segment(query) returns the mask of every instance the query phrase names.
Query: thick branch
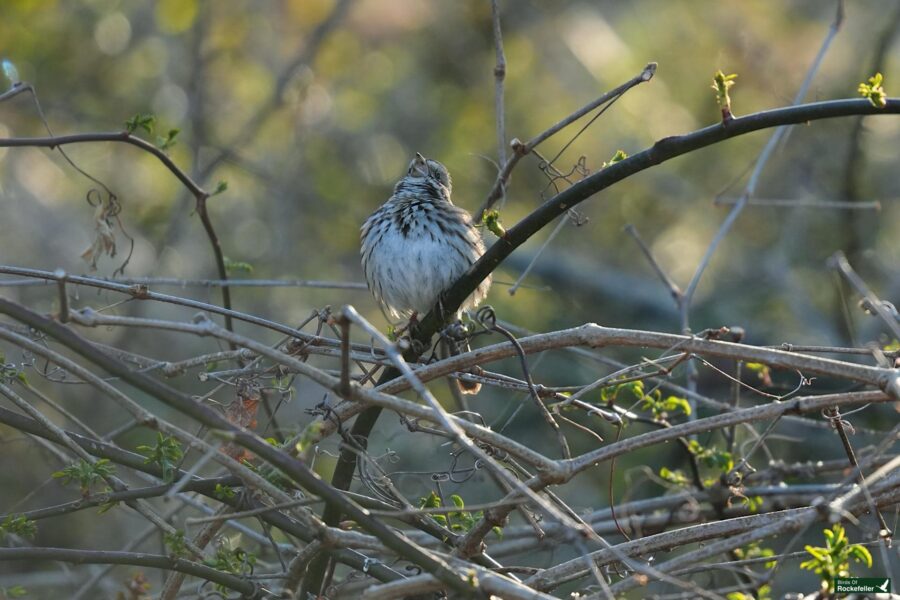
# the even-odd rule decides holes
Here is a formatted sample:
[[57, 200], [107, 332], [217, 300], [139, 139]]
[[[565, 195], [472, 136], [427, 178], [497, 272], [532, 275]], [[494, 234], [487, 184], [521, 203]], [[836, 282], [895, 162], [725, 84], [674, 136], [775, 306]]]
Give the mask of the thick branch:
[[442, 326], [445, 321], [498, 265], [517, 248], [548, 224], [574, 206], [623, 179], [671, 159], [734, 137], [777, 126], [797, 124], [817, 120], [858, 115], [900, 114], [900, 99], [888, 99], [885, 108], [874, 107], [867, 99], [846, 99], [806, 104], [756, 113], [733, 119], [727, 123], [719, 123], [685, 135], [668, 137], [660, 140], [651, 147], [611, 165], [575, 184], [547, 201], [513, 227], [507, 230], [506, 235], [491, 246], [483, 256], [443, 296], [440, 303], [422, 319], [416, 334], [417, 339], [426, 343]]

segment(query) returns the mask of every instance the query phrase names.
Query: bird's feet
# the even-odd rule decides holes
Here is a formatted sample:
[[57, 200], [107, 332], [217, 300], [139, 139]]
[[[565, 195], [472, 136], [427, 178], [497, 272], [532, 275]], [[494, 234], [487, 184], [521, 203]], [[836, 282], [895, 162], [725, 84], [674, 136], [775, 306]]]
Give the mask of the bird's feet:
[[418, 313], [414, 311], [410, 317], [407, 323], [397, 327], [393, 330], [393, 334], [395, 339], [400, 339], [410, 332], [413, 327], [418, 324]]

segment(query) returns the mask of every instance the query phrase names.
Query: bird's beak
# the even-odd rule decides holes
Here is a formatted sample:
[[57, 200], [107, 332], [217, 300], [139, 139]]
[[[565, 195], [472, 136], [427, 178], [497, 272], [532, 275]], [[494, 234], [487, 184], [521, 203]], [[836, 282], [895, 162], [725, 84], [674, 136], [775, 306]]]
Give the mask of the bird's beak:
[[413, 162], [413, 170], [423, 177], [427, 177], [429, 173], [427, 162], [425, 158], [421, 153], [417, 152], [415, 158]]

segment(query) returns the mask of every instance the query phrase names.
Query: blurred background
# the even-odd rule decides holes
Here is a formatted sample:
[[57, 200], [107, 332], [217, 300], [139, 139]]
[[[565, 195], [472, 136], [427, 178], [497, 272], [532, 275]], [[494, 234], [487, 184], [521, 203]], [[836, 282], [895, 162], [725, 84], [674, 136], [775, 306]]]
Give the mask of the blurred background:
[[[235, 277], [362, 282], [357, 249], [359, 226], [387, 197], [416, 151], [443, 162], [453, 175], [453, 202], [474, 211], [490, 191], [497, 171], [491, 14], [488, 0], [445, 1], [307, 0], [259, 2], [14, 0], [0, 3], [0, 57], [13, 62], [21, 79], [35, 86], [47, 122], [55, 135], [118, 130], [137, 113], [157, 116], [150, 142], [176, 128], [180, 131], [168, 155], [209, 191], [225, 180], [229, 188], [209, 201], [209, 210]], [[581, 106], [639, 73], [649, 60], [660, 64], [653, 81], [631, 90], [572, 143], [554, 164], [566, 173], [580, 162], [594, 172], [619, 149], [632, 155], [663, 137], [691, 132], [721, 119], [710, 83], [715, 70], [739, 74], [731, 93], [736, 116], [790, 104], [833, 19], [835, 3], [816, 0], [717, 2], [710, 0], [501, 2], [507, 68], [506, 103], [507, 136], [527, 140]], [[747, 207], [703, 274], [690, 315], [691, 329], [740, 325], [752, 344], [842, 344], [890, 343], [825, 263], [839, 249], [884, 300], [900, 295], [899, 118], [821, 120], [795, 129], [765, 169], [755, 198], [779, 204]], [[577, 215], [546, 248], [514, 295], [508, 292], [552, 231], [547, 227], [500, 266], [488, 301], [503, 319], [535, 332], [591, 323], [677, 332], [681, 327], [675, 304], [623, 226], [633, 224], [673, 281], [685, 288], [771, 132], [757, 132], [675, 159], [622, 182], [577, 206]], [[188, 192], [156, 159], [128, 145], [97, 143], [65, 147], [69, 158], [116, 193], [121, 205], [116, 257], [101, 256], [93, 273], [81, 255], [95, 241], [94, 210], [86, 198], [97, 185], [74, 170], [59, 153], [40, 148], [0, 149], [0, 264], [112, 277], [135, 243], [124, 277], [217, 278], [212, 253]], [[900, 85], [897, 30], [900, 2], [858, 0], [847, 5], [846, 19], [809, 91], [808, 101], [855, 97], [858, 84], [879, 69], [889, 93]], [[300, 323], [316, 308], [352, 304], [382, 328], [386, 323], [367, 290], [287, 288], [232, 290], [233, 308], [288, 324]], [[59, 466], [49, 457], [33, 457], [33, 469], [22, 472], [22, 454], [30, 445], [14, 431], [0, 430], [13, 451], [0, 457], [3, 511], [44, 505], [75, 494], [46, 479]], [[447, 449], [432, 437], [412, 436], [387, 414], [372, 454], [396, 451], [389, 469], [412, 473], [399, 481], [412, 498], [433, 488], [429, 475], [448, 466]], [[212, 341], [112, 329], [90, 333], [98, 339], [157, 358], [175, 360], [211, 351]], [[515, 170], [501, 218], [510, 227], [552, 193], [537, 157], [528, 155]], [[113, 548], [128, 535], [131, 517], [117, 510], [122, 529], [94, 530], [95, 516], [85, 517], [83, 529], [41, 527], [39, 544]], [[532, 359], [540, 382], [569, 385], [589, 382], [604, 372], [595, 363], [560, 352]], [[47, 134], [30, 96], [0, 103], [0, 138]], [[282, 419], [286, 428], [298, 428], [313, 419], [303, 411], [323, 400], [323, 391], [297, 380]], [[64, 400], [103, 432], [120, 425], [125, 415], [97, 411], [98, 399], [70, 385]], [[490, 390], [476, 401], [489, 423], [506, 423], [524, 397]], [[584, 508], [604, 507], [606, 473], [591, 472], [567, 490]], [[53, 287], [4, 287], [0, 293], [46, 313], [57, 309]], [[191, 310], [131, 302], [112, 312], [189, 320]], [[677, 466], [682, 457], [648, 450], [619, 463], [623, 473], [640, 464]], [[504, 431], [523, 440], [542, 422], [527, 406]], [[721, 399], [731, 385], [716, 373], [701, 369], [700, 391]], [[151, 286], [155, 290], [220, 303], [218, 289]], [[540, 146], [543, 156], [554, 157], [581, 127], [582, 120]], [[122, 298], [83, 288], [73, 305], [105, 306]], [[805, 445], [781, 440], [773, 446], [785, 460], [809, 458]], [[858, 416], [859, 425], [897, 418], [886, 405]], [[864, 202], [859, 211], [808, 205], [817, 202]], [[276, 335], [238, 323], [238, 331], [272, 343]], [[573, 432], [573, 451], [585, 451], [597, 442]], [[832, 438], [816, 458], [840, 458], [841, 450]], [[796, 376], [776, 373], [773, 389], [794, 387]], [[472, 488], [465, 497], [473, 502], [494, 497], [496, 491]], [[529, 444], [552, 455], [555, 447], [550, 435]], [[203, 394], [211, 387], [184, 377], [182, 387]], [[122, 445], [145, 443], [152, 434], [136, 430]], [[15, 348], [1, 346], [8, 360], [27, 361]], [[638, 359], [643, 353], [609, 352], [619, 360]], [[326, 475], [334, 461], [324, 454], [318, 466]], [[519, 376], [516, 361], [497, 367]], [[413, 441], [434, 452], [408, 452]], [[627, 492], [621, 476], [615, 485], [619, 497]]]

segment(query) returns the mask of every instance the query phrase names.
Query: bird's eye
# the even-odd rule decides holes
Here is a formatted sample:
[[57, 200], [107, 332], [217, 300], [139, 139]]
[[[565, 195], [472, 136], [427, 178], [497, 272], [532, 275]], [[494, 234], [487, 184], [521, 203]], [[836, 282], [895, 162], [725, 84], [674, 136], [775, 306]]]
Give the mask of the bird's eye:
[[449, 189], [450, 185], [450, 181], [449, 174], [445, 167], [435, 161], [429, 161], [429, 175], [436, 180]]

